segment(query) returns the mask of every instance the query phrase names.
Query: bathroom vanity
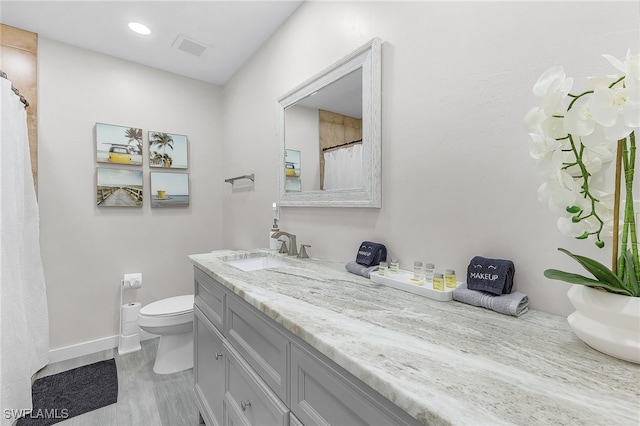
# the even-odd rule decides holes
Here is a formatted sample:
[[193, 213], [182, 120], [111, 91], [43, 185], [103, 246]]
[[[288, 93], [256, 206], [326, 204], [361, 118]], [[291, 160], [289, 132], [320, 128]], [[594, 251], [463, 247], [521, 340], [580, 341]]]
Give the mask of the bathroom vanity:
[[[419, 297], [346, 272], [342, 263], [324, 260], [291, 258], [268, 250], [240, 251], [227, 250], [189, 256], [194, 266], [195, 294], [194, 319], [195, 362], [195, 389], [200, 413], [206, 424], [305, 425], [328, 424], [342, 425], [523, 424], [596, 424], [637, 425], [640, 419], [640, 366], [597, 353], [573, 335], [564, 317], [531, 310], [519, 319], [455, 302], [442, 302]], [[244, 259], [249, 267], [242, 270], [236, 261]]]

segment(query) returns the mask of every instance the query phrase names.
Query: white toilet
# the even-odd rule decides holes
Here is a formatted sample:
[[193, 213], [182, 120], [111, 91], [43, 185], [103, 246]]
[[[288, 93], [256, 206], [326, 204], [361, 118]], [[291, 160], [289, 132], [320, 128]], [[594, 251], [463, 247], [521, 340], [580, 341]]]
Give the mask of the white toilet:
[[139, 314], [137, 323], [142, 330], [152, 334], [160, 335], [160, 339], [153, 370], [157, 374], [169, 374], [185, 370], [193, 367], [193, 315], [194, 295], [184, 295], [164, 299], [154, 302], [142, 307]]

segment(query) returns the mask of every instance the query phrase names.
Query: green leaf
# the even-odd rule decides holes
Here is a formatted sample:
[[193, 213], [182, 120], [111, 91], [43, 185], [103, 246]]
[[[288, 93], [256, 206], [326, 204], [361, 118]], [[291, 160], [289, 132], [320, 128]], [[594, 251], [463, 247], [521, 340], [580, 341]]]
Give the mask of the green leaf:
[[567, 282], [573, 284], [578, 284], [593, 287], [601, 287], [611, 291], [611, 292], [628, 295], [631, 295], [629, 291], [624, 288], [620, 288], [612, 286], [604, 282], [598, 281], [578, 274], [566, 272], [554, 269], [548, 269], [544, 271], [544, 276], [548, 278]]
[[582, 256], [573, 254], [565, 249], [559, 248], [558, 250], [568, 255], [579, 263], [599, 281], [610, 285], [616, 288], [624, 289], [624, 285], [620, 279], [608, 268], [595, 260]]
[[623, 282], [626, 289], [630, 292], [632, 296], [640, 297], [640, 286], [638, 282], [633, 261], [633, 255], [631, 250], [629, 250], [620, 257], [625, 256], [625, 268], [623, 272]]

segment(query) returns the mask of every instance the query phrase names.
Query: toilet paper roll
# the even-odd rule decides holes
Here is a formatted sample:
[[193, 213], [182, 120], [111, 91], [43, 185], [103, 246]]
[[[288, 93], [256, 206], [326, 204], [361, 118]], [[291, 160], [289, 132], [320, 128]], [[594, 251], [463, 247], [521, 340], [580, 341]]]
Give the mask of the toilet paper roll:
[[141, 308], [141, 302], [129, 302], [121, 305], [121, 335], [126, 336], [130, 336], [139, 333], [140, 329], [137, 323], [138, 314]]
[[129, 273], [124, 275], [124, 278], [122, 282], [125, 289], [137, 289], [141, 288], [142, 284], [142, 273]]

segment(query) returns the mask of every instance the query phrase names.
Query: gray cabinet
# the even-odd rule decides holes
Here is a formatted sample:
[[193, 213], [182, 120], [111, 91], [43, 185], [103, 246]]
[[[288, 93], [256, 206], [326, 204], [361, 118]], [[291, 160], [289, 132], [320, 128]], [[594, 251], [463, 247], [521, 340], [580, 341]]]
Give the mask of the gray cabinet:
[[221, 286], [217, 283], [213, 279], [198, 268], [194, 268], [195, 290], [194, 288], [195, 299], [195, 303], [207, 317], [216, 328], [221, 332], [223, 331], [224, 301], [225, 293]]
[[194, 308], [194, 367], [195, 389], [196, 396], [201, 415], [208, 425], [222, 426], [223, 422], [223, 405], [225, 370], [225, 366], [223, 354], [223, 337], [196, 304]]
[[264, 382], [252, 368], [241, 357], [227, 341], [225, 345], [227, 349], [225, 363], [227, 389], [224, 396], [225, 408], [233, 413], [233, 417], [245, 425], [276, 426], [289, 426], [289, 410], [285, 405]]
[[393, 415], [393, 411], [384, 409], [384, 403], [379, 395], [377, 400], [372, 393], [361, 387], [357, 379], [349, 377], [348, 373], [344, 374], [312, 353], [292, 344], [291, 351], [291, 410], [304, 425], [347, 425], [351, 426], [364, 425], [383, 425], [404, 424], [405, 421]]
[[299, 426], [308, 425], [419, 425], [418, 421], [403, 411], [315, 349], [288, 331], [196, 267], [195, 272], [195, 304], [194, 311], [195, 363], [194, 370], [196, 395], [200, 413], [207, 425], [258, 425]]
[[288, 354], [289, 342], [285, 335], [275, 327], [273, 322], [268, 321], [256, 310], [245, 303], [231, 297], [227, 299], [226, 309], [225, 334], [229, 342], [270, 387], [283, 401], [287, 402], [287, 390]]

